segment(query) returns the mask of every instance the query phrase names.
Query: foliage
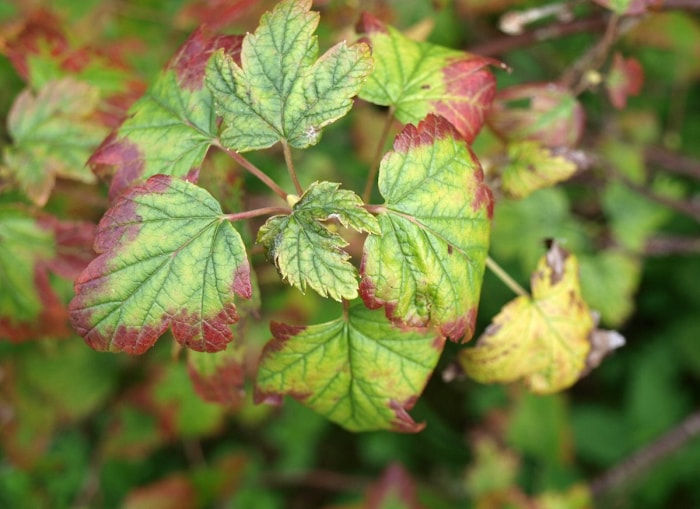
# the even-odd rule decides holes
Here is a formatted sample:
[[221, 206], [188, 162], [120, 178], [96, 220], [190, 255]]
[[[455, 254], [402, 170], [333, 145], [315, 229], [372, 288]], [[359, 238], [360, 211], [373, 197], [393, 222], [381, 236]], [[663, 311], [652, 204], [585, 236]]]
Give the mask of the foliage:
[[[698, 404], [697, 277], [698, 185], [698, 95], [700, 24], [678, 4], [630, 0], [552, 3], [411, 0], [405, 3], [292, 0], [154, 0], [150, 2], [0, 2], [0, 107], [4, 120], [0, 136], [0, 507], [271, 507], [373, 508], [687, 506], [700, 503], [694, 465], [700, 461], [698, 442], [686, 433], [683, 450], [670, 459], [658, 454], [661, 435], [681, 422]], [[623, 460], [645, 445], [648, 471], [637, 472]], [[602, 475], [621, 463], [623, 476]], [[519, 284], [531, 279], [531, 295]]]

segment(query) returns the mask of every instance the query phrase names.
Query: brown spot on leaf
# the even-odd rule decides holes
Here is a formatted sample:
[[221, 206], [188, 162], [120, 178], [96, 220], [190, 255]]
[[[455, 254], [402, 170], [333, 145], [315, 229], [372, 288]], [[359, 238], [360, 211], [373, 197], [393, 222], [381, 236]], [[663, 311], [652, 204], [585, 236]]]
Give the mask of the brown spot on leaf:
[[127, 140], [118, 138], [118, 134], [115, 130], [105, 139], [88, 160], [87, 164], [99, 178], [105, 179], [113, 176], [109, 191], [110, 200], [116, 199], [121, 192], [128, 187], [143, 174], [144, 164], [143, 155], [137, 145]]

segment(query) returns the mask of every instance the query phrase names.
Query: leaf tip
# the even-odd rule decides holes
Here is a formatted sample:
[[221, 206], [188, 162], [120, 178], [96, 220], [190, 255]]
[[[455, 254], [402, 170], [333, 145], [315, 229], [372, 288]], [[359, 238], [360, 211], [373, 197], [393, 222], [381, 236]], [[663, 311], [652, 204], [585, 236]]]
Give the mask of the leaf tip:
[[393, 399], [390, 400], [388, 406], [394, 413], [395, 417], [392, 423], [392, 430], [395, 431], [405, 433], [416, 433], [422, 431], [426, 425], [424, 422], [418, 423], [415, 422], [408, 412], [415, 404], [418, 398], [414, 396], [402, 404]]

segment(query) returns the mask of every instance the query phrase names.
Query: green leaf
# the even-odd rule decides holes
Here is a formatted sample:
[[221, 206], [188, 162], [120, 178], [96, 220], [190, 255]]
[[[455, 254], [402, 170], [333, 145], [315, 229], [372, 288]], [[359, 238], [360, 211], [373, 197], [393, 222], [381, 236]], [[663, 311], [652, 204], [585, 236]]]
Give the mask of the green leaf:
[[305, 327], [298, 327], [275, 323], [271, 327], [274, 338], [264, 349], [257, 378], [256, 401], [277, 401], [282, 394], [290, 395], [312, 409], [352, 431], [390, 429], [407, 432], [419, 431], [423, 426], [414, 422], [406, 411], [411, 408], [422, 391], [439, 358], [445, 340], [433, 332], [417, 330], [402, 330], [395, 327], [379, 312], [366, 309], [360, 303], [350, 307], [345, 316], [327, 323]]
[[211, 36], [200, 28], [187, 40], [143, 97], [130, 108], [128, 118], [108, 137], [91, 157], [89, 162], [95, 172], [102, 175], [114, 175], [110, 189], [110, 197], [114, 199], [119, 193], [132, 184], [141, 182], [156, 174], [164, 174], [195, 179], [204, 158], [211, 144], [215, 141], [217, 133], [217, 119], [214, 111], [211, 93], [204, 85], [205, 66], [213, 52], [219, 50], [233, 57], [239, 54], [242, 38], [238, 36]]
[[326, 182], [316, 183], [311, 185], [294, 207], [290, 215], [273, 216], [259, 229], [257, 241], [265, 247], [268, 258], [273, 261], [283, 278], [303, 292], [308, 285], [324, 297], [328, 296], [339, 301], [343, 299], [352, 300], [358, 296], [357, 270], [347, 260], [351, 257], [342, 249], [348, 244], [341, 236], [318, 222], [335, 218], [342, 226], [376, 234], [380, 232], [379, 224], [376, 218], [365, 210], [361, 199], [352, 191], [338, 189], [340, 184]]
[[90, 154], [106, 134], [107, 130], [94, 117], [99, 98], [98, 89], [68, 77], [57, 81], [49, 82], [35, 95], [27, 89], [18, 96], [8, 116], [8, 130], [14, 144], [5, 148], [4, 155], [5, 171], [15, 180], [21, 189], [35, 204], [42, 206], [46, 203], [54, 186], [55, 178], [60, 177], [90, 183], [96, 180], [85, 164]]
[[17, 210], [4, 206], [0, 211], [0, 319], [10, 319], [16, 321], [36, 319], [41, 310], [41, 301], [39, 292], [35, 284], [35, 275], [37, 263], [51, 259], [55, 251], [54, 239], [50, 232], [40, 228], [35, 219]]
[[435, 326], [452, 340], [469, 339], [473, 333], [488, 247], [492, 206], [491, 192], [483, 181], [483, 174], [479, 163], [459, 134], [445, 119], [431, 115], [417, 126], [407, 125], [395, 140], [394, 149], [385, 156], [379, 169], [379, 188], [386, 201], [378, 216], [382, 235], [371, 234], [366, 240], [361, 269], [360, 295], [369, 308], [386, 307], [386, 314], [393, 321], [413, 326]]
[[312, 0], [285, 0], [263, 16], [255, 33], [246, 35], [243, 44], [240, 65], [223, 52], [218, 52], [208, 65], [206, 81], [215, 98], [217, 110], [223, 117], [224, 127], [221, 136], [222, 145], [239, 152], [267, 148], [284, 139], [292, 147], [303, 148], [317, 144], [322, 128], [345, 115], [352, 106], [352, 97], [356, 95], [373, 66], [368, 46], [364, 44], [348, 45], [344, 42], [339, 43], [318, 59], [318, 42], [314, 33], [319, 21], [318, 13], [310, 11]]
[[233, 339], [230, 325], [238, 320], [233, 293], [250, 299], [252, 291], [245, 248], [240, 236], [223, 214], [218, 203], [204, 190], [188, 182], [158, 174], [142, 185], [131, 188], [120, 197], [99, 224], [94, 246], [99, 255], [79, 276], [75, 284], [76, 295], [70, 305], [72, 324], [93, 348], [100, 350], [124, 351], [133, 354], [144, 353], [171, 325], [175, 339], [184, 345], [198, 351], [220, 351]]
[[375, 61], [375, 69], [360, 92], [360, 98], [373, 103], [394, 108], [396, 118], [405, 123], [417, 123], [431, 113], [445, 117], [469, 143], [474, 140], [484, 122], [485, 113], [495, 96], [495, 79], [485, 66], [501, 64], [495, 60], [423, 42], [416, 42], [403, 35], [391, 26], [387, 26], [369, 14], [364, 13], [359, 24], [360, 31], [366, 34], [372, 48], [372, 55]]
[[567, 158], [565, 152], [553, 150], [542, 146], [539, 142], [533, 141], [521, 141], [508, 144], [508, 155], [509, 161], [502, 170], [501, 181], [501, 186], [503, 193], [512, 198], [524, 198], [539, 189], [545, 188], [568, 179], [577, 171], [577, 165], [573, 161]]

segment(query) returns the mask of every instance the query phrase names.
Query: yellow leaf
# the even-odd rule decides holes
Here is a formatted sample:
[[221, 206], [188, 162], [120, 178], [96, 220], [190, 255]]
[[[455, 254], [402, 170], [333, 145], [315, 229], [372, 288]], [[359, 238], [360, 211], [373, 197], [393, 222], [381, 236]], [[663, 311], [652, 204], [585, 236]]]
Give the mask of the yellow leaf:
[[482, 383], [507, 382], [523, 379], [526, 385], [532, 392], [544, 394], [563, 390], [577, 381], [586, 367], [586, 360], [591, 346], [589, 338], [595, 326], [594, 319], [589, 308], [581, 296], [577, 259], [554, 242], [546, 255], [541, 258], [531, 280], [532, 296], [520, 296], [505, 306], [477, 342], [476, 347], [463, 350], [460, 354], [460, 363], [469, 376]]

